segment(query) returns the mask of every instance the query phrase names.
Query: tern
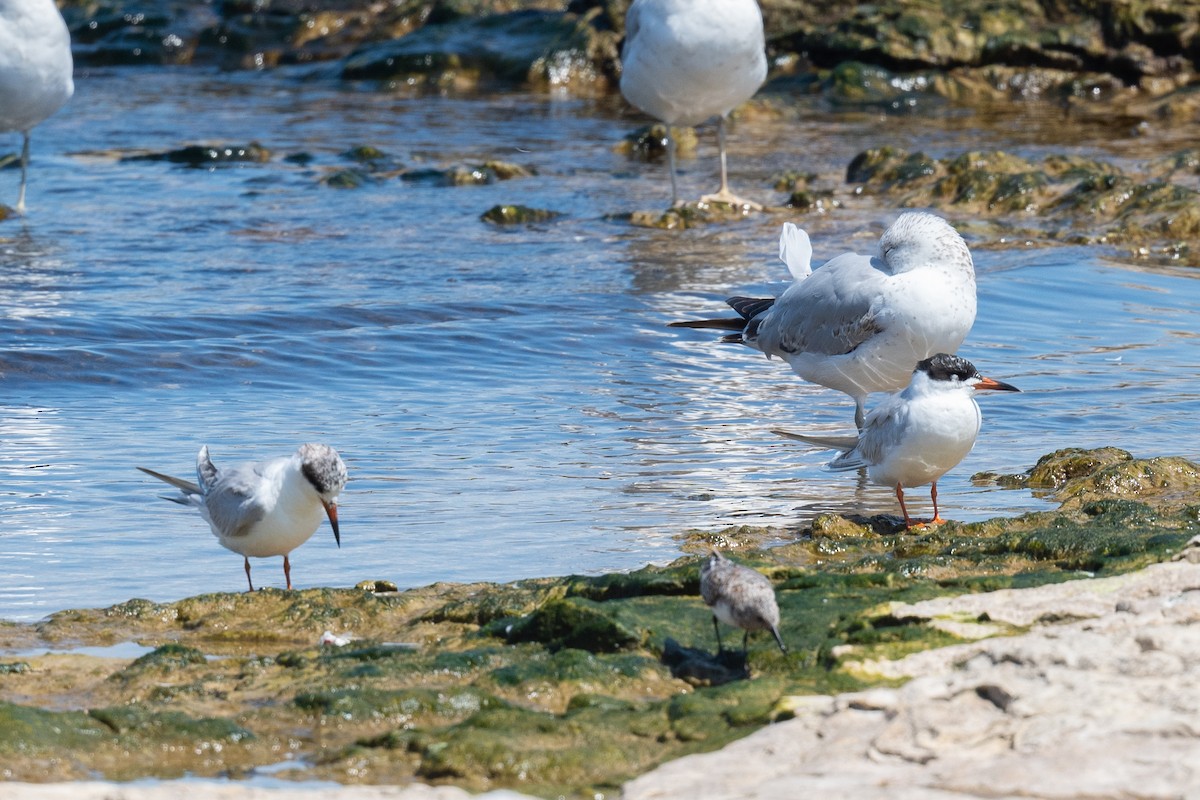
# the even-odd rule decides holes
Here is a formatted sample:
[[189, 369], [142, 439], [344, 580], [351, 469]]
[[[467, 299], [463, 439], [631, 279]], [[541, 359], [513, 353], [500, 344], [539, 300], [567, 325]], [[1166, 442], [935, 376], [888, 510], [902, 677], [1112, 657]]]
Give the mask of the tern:
[[722, 338], [723, 342], [740, 343], [785, 360], [802, 379], [845, 393], [854, 399], [856, 427], [864, 428], [866, 395], [875, 392], [894, 392], [905, 388], [914, 364], [939, 352], [955, 353], [973, 325], [976, 313], [976, 289], [973, 262], [966, 244], [951, 225], [938, 216], [922, 211], [902, 213], [880, 238], [878, 255], [841, 254], [810, 272], [811, 247], [807, 235], [794, 226], [781, 236], [781, 254], [795, 280], [779, 298], [733, 297], [726, 302], [738, 313], [738, 317], [674, 322], [672, 327], [709, 328], [737, 331]]
[[337, 514], [337, 499], [347, 480], [345, 464], [334, 449], [325, 444], [301, 445], [293, 455], [218, 470], [211, 460], [207, 446], [201, 447], [197, 459], [197, 483], [173, 477], [142, 467], [138, 469], [179, 489], [181, 495], [163, 498], [197, 508], [223, 546], [243, 556], [250, 591], [254, 591], [249, 557], [261, 558], [282, 555], [287, 589], [291, 589], [289, 553], [309, 539], [320, 525], [322, 513], [328, 518], [339, 548], [340, 538]]
[[813, 445], [843, 451], [828, 467], [836, 471], [865, 469], [869, 479], [876, 484], [894, 487], [907, 530], [914, 526], [904, 502], [904, 489], [930, 483], [934, 514], [930, 524], [943, 524], [938, 508], [937, 481], [964, 458], [973, 448], [981, 426], [981, 413], [972, 393], [982, 390], [1019, 392], [1015, 386], [981, 376], [971, 362], [959, 356], [940, 353], [918, 363], [908, 386], [901, 392], [891, 395], [870, 412], [859, 435], [846, 437], [799, 434], [778, 430], [773, 433]]
[[786, 654], [787, 650], [778, 631], [780, 615], [772, 584], [765, 576], [753, 569], [736, 563], [727, 558], [716, 548], [702, 564], [700, 570], [700, 588], [702, 599], [712, 609], [719, 654], [722, 648], [718, 621], [744, 630], [743, 653], [747, 650], [749, 631], [770, 630], [781, 650]]
[[621, 92], [631, 104], [668, 125], [667, 147], [673, 206], [679, 205], [675, 171], [675, 142], [669, 126], [693, 126], [717, 116], [720, 165], [720, 188], [715, 194], [702, 196], [701, 202], [719, 202], [761, 210], [761, 205], [738, 197], [730, 191], [728, 183], [725, 132], [725, 120], [730, 111], [752, 97], [765, 80], [767, 70], [762, 15], [756, 0], [635, 0], [628, 8], [622, 58]]
[[73, 94], [73, 63], [70, 46], [70, 36], [63, 18], [53, 0], [0, 0], [0, 132], [20, 132], [23, 137], [20, 186], [16, 211], [24, 214], [31, 132], [34, 127], [59, 110]]

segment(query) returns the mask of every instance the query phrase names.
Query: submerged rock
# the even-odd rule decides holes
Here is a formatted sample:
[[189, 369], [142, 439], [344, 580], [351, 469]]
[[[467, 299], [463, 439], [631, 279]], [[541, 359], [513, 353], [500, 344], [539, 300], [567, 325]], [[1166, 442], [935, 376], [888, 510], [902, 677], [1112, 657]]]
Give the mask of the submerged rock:
[[209, 167], [240, 163], [264, 163], [270, 161], [271, 157], [270, 151], [256, 142], [245, 145], [191, 145], [170, 151], [124, 156], [121, 161], [161, 161], [193, 167]]

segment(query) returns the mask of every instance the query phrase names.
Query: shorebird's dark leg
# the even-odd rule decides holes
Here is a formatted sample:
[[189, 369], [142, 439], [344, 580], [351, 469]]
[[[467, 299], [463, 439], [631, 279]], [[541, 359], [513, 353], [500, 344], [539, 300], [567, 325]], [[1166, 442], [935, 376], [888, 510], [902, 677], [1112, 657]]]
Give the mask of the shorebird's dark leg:
[[723, 649], [719, 630], [719, 624], [716, 616], [714, 614], [712, 618], [718, 646], [717, 654], [720, 654]]
[[748, 654], [748, 636], [749, 630], [744, 631], [743, 644], [743, 657], [745, 658]]
[[251, 579], [251, 567], [247, 557], [244, 557], [244, 566], [246, 575], [248, 582], [250, 592], [253, 592], [254, 590]]
[[283, 565], [287, 589], [291, 591], [292, 587], [290, 576], [290, 564], [288, 556], [285, 554], [283, 558]]

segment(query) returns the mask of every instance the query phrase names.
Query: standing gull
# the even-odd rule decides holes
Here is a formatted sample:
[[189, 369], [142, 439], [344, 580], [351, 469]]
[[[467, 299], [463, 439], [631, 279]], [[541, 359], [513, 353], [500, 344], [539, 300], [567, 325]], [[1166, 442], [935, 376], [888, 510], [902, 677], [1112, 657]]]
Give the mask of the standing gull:
[[73, 94], [72, 61], [69, 32], [53, 0], [0, 0], [0, 132], [19, 131], [23, 137], [20, 186], [16, 208], [17, 213], [24, 213], [31, 132], [35, 126], [59, 110]]
[[335, 450], [325, 444], [303, 444], [293, 455], [219, 470], [210, 459], [207, 446], [201, 447], [197, 459], [197, 484], [140, 467], [138, 469], [179, 489], [182, 494], [164, 499], [197, 508], [223, 546], [242, 555], [249, 587], [253, 591], [249, 559], [282, 555], [287, 589], [291, 589], [289, 553], [309, 539], [320, 525], [322, 514], [328, 517], [337, 543], [340, 548], [340, 535], [337, 516], [337, 499], [347, 480], [347, 468]]
[[844, 393], [855, 399], [855, 424], [861, 431], [865, 418], [865, 400], [868, 393], [901, 390], [908, 382], [914, 364], [939, 352], [955, 352], [971, 328], [976, 315], [976, 288], [972, 257], [963, 239], [944, 219], [926, 212], [908, 212], [899, 216], [880, 238], [878, 255], [841, 254], [808, 274], [811, 249], [807, 237], [785, 230], [780, 251], [796, 281], [778, 298], [733, 297], [727, 301], [738, 317], [670, 323], [673, 327], [712, 328], [736, 331], [720, 340], [748, 345], [770, 357], [779, 356], [803, 379]]
[[752, 97], [765, 80], [767, 69], [762, 18], [757, 0], [634, 0], [627, 13], [620, 88], [627, 101], [668, 125], [668, 158], [673, 206], [679, 205], [675, 172], [675, 141], [669, 130], [672, 125], [693, 126], [717, 116], [720, 165], [720, 187], [716, 194], [702, 196], [701, 202], [719, 202], [758, 209], [762, 206], [732, 194], [728, 185], [725, 130], [725, 119], [731, 110]]
[[907, 388], [891, 396], [871, 411], [859, 435], [850, 437], [805, 435], [779, 431], [774, 433], [814, 445], [843, 451], [829, 466], [838, 472], [866, 468], [868, 478], [874, 483], [894, 487], [907, 529], [914, 527], [904, 501], [903, 489], [930, 483], [934, 514], [931, 524], [942, 524], [937, 502], [937, 480], [960, 462], [972, 450], [981, 426], [981, 413], [972, 393], [977, 390], [1020, 391], [1012, 385], [981, 376], [972, 363], [958, 356], [940, 353], [918, 363]]
[[719, 654], [722, 648], [718, 621], [744, 630], [743, 653], [747, 651], [749, 631], [770, 630], [783, 653], [787, 652], [778, 630], [780, 619], [779, 610], [772, 585], [768, 579], [756, 570], [735, 563], [714, 549], [709, 557], [702, 563], [700, 571], [700, 589], [703, 600], [712, 609]]

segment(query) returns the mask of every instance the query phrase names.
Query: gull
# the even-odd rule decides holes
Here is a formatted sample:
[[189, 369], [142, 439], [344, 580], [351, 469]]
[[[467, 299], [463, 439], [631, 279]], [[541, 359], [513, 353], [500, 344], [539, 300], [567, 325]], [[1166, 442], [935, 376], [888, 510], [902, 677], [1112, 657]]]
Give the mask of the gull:
[[74, 88], [72, 76], [73, 66], [68, 29], [53, 0], [0, 0], [0, 132], [19, 131], [23, 137], [20, 186], [16, 211], [24, 214], [31, 131], [35, 126], [59, 110], [73, 94]]
[[747, 650], [749, 631], [770, 630], [783, 653], [787, 652], [778, 630], [780, 615], [772, 585], [766, 577], [755, 570], [731, 561], [715, 548], [700, 569], [700, 589], [703, 600], [712, 609], [719, 654], [722, 648], [718, 621], [744, 630], [743, 653]]
[[672, 327], [711, 328], [736, 331], [720, 341], [743, 344], [786, 361], [800, 378], [845, 393], [855, 400], [855, 424], [861, 431], [865, 418], [865, 399], [870, 392], [895, 392], [906, 386], [914, 364], [939, 352], [955, 352], [973, 325], [976, 313], [976, 291], [973, 261], [965, 242], [947, 221], [927, 212], [905, 212], [882, 235], [877, 256], [843, 253], [810, 272], [811, 247], [807, 235], [795, 228], [781, 236], [781, 254], [795, 280], [779, 298], [733, 297], [726, 302], [738, 313], [738, 317], [672, 322]]
[[731, 110], [752, 97], [765, 80], [767, 70], [762, 15], [756, 0], [634, 0], [627, 13], [620, 86], [623, 95], [631, 104], [668, 125], [667, 146], [673, 206], [679, 205], [675, 173], [675, 141], [669, 126], [693, 126], [717, 116], [720, 163], [720, 188], [715, 194], [702, 196], [701, 202], [719, 202], [760, 210], [762, 205], [742, 199], [730, 191], [728, 183], [725, 132], [725, 119]]
[[347, 480], [347, 470], [337, 452], [327, 445], [308, 443], [300, 446], [293, 455], [218, 470], [211, 460], [207, 446], [201, 447], [197, 459], [197, 484], [141, 467], [137, 469], [180, 489], [180, 495], [163, 499], [197, 508], [223, 546], [243, 556], [250, 591], [254, 590], [249, 559], [282, 555], [287, 589], [291, 589], [289, 553], [309, 539], [320, 525], [322, 513], [327, 516], [339, 548], [340, 536], [337, 515], [337, 499]]
[[813, 445], [843, 451], [828, 467], [836, 471], [866, 469], [867, 476], [873, 483], [894, 487], [907, 529], [914, 527], [904, 500], [903, 489], [930, 483], [934, 514], [931, 525], [944, 523], [938, 511], [937, 480], [955, 466], [972, 450], [981, 426], [981, 412], [972, 394], [978, 390], [1019, 391], [1015, 386], [981, 376], [971, 362], [959, 356], [939, 353], [918, 363], [908, 386], [901, 392], [892, 395], [871, 411], [859, 435], [846, 437], [799, 434], [778, 430], [773, 433]]

